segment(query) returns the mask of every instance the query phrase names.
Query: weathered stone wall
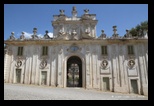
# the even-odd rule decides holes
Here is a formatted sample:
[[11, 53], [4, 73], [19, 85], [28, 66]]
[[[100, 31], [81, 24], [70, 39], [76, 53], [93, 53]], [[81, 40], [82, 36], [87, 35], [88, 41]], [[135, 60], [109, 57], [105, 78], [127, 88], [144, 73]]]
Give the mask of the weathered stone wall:
[[[108, 76], [109, 80], [110, 91], [119, 92], [131, 93], [131, 80], [136, 79], [137, 81], [139, 94], [148, 95], [148, 45], [143, 43], [133, 43], [134, 49], [134, 55], [132, 56], [128, 55], [127, 46], [131, 44], [101, 42], [97, 42], [93, 43], [89, 42], [76, 42], [75, 45], [79, 47], [78, 51], [74, 52], [68, 51], [73, 43], [55, 43], [48, 45], [48, 56], [42, 56], [42, 46], [46, 45], [23, 45], [24, 49], [23, 56], [19, 57], [17, 54], [18, 45], [13, 47], [13, 45], [9, 47], [11, 52], [5, 54], [4, 67], [4, 78], [5, 82], [16, 83], [16, 71], [17, 67], [15, 65], [19, 58], [22, 62], [22, 66], [18, 68], [22, 70], [21, 75], [21, 82], [19, 83], [30, 84], [41, 85], [41, 72], [46, 70], [47, 74], [47, 85], [50, 86], [67, 87], [67, 59], [73, 56], [78, 56], [82, 61], [82, 87], [89, 89], [94, 89], [103, 90], [103, 78]], [[101, 55], [101, 46], [107, 45], [107, 49], [108, 55]], [[128, 67], [128, 61], [132, 59], [136, 62], [133, 68]], [[47, 66], [43, 69], [39, 66], [44, 58], [47, 62]], [[104, 60], [108, 61], [108, 65], [104, 70], [101, 65]]]

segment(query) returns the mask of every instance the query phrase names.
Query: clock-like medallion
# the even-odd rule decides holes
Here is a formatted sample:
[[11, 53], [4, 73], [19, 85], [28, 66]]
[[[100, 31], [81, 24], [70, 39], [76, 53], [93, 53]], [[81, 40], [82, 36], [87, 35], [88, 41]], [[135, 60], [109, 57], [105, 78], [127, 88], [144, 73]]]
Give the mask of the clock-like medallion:
[[75, 52], [76, 51], [80, 48], [76, 46], [72, 46], [70, 47], [71, 51]]

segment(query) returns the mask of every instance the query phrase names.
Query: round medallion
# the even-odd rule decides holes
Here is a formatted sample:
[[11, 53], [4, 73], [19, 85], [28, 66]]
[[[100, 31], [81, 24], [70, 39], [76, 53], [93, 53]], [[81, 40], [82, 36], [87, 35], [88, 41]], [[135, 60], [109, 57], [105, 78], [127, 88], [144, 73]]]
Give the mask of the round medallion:
[[108, 61], [107, 60], [103, 60], [101, 64], [102, 67], [105, 68], [108, 66]]
[[132, 68], [135, 64], [135, 61], [133, 60], [129, 60], [128, 62], [128, 66]]
[[75, 52], [76, 51], [79, 49], [77, 46], [72, 46], [70, 47], [71, 51]]
[[18, 60], [15, 65], [16, 67], [20, 67], [22, 64], [23, 63], [19, 60]]
[[40, 68], [45, 68], [47, 65], [47, 61], [45, 60], [43, 60], [40, 65], [42, 67]]

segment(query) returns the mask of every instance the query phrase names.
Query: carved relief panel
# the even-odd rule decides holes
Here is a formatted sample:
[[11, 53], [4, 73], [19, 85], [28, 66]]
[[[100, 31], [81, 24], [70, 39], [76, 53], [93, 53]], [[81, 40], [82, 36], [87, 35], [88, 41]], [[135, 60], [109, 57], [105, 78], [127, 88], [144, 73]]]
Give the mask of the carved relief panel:
[[127, 65], [128, 75], [131, 76], [137, 76], [138, 74], [136, 69], [136, 65], [135, 60], [131, 59], [129, 61], [128, 59]]
[[46, 59], [42, 59], [42, 60], [40, 64], [40, 68], [44, 69], [45, 67], [46, 69], [47, 64], [47, 60]]
[[100, 74], [110, 74], [110, 69], [108, 60], [103, 60], [100, 64]]
[[22, 61], [21, 60], [17, 60], [15, 66], [18, 68], [22, 66]]

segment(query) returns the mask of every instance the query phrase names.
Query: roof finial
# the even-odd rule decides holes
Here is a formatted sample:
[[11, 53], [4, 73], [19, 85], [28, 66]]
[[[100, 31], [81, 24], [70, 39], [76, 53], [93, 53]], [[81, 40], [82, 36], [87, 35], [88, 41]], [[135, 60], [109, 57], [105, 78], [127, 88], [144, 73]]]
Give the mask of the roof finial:
[[60, 15], [64, 15], [65, 10], [58, 10], [60, 11]]
[[74, 5], [72, 9], [74, 11], [76, 11], [76, 7]]
[[77, 15], [76, 7], [74, 6], [73, 5], [72, 12], [72, 17], [76, 17]]
[[89, 10], [90, 9], [86, 9], [84, 10], [85, 14], [88, 14]]

